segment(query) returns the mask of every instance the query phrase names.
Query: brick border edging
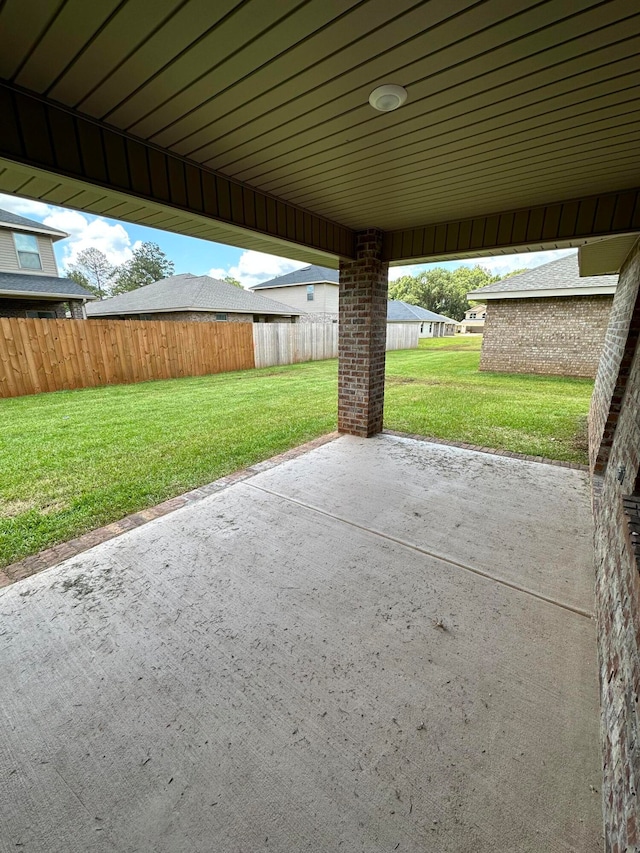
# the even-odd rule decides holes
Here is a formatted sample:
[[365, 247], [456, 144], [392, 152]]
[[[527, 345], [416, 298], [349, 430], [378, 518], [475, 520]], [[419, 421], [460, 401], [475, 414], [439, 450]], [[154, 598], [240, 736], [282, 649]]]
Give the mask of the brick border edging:
[[10, 585], [56, 565], [97, 545], [110, 540], [125, 532], [141, 526], [154, 519], [162, 517], [189, 504], [219, 492], [234, 484], [245, 480], [285, 462], [299, 457], [338, 438], [340, 434], [336, 431], [319, 437], [268, 459], [222, 477], [210, 483], [169, 499], [155, 506], [132, 513], [120, 520], [90, 531], [75, 538], [42, 551], [15, 563], [0, 569], [0, 588]]
[[[342, 434], [335, 431], [319, 437], [268, 459], [222, 477], [210, 483], [169, 499], [155, 506], [132, 513], [120, 520], [90, 531], [80, 536], [0, 569], [0, 588], [4, 587], [54, 566], [93, 547], [194, 502], [219, 492], [232, 485], [250, 478], [261, 472], [271, 469], [282, 463], [299, 457], [338, 438]], [[381, 433], [443, 446], [450, 446], [483, 453], [584, 471], [589, 471], [588, 466], [577, 463], [572, 463], [458, 442], [447, 441], [436, 438], [385, 429]]]
[[412, 439], [439, 445], [452, 447], [525, 461], [533, 462], [582, 471], [589, 472], [588, 465], [551, 459], [546, 457], [529, 455], [460, 442], [442, 440], [437, 438], [402, 432], [394, 430], [384, 429], [383, 434]]

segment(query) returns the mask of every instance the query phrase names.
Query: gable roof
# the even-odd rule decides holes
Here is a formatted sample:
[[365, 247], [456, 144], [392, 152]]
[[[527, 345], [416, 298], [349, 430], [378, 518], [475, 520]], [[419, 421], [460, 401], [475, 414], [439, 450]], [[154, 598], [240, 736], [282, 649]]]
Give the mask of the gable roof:
[[45, 234], [51, 237], [53, 241], [69, 237], [67, 233], [43, 224], [18, 215], [12, 212], [0, 209], [0, 228], [3, 226], [8, 226], [13, 230], [19, 230]]
[[457, 324], [458, 321], [430, 311], [421, 307], [410, 304], [400, 300], [388, 300], [387, 315], [388, 322], [443, 322], [449, 324]]
[[95, 296], [71, 279], [50, 276], [0, 272], [0, 296], [38, 296], [46, 298], [59, 297], [63, 299], [70, 298], [94, 300]]
[[466, 294], [470, 299], [525, 298], [561, 296], [602, 295], [615, 293], [618, 275], [580, 277], [579, 273], [577, 252], [539, 266], [520, 274], [491, 284]]
[[311, 265], [292, 272], [252, 286], [251, 290], [299, 285], [326, 283], [338, 285], [339, 281], [339, 271], [317, 265]]
[[285, 315], [298, 315], [300, 312], [276, 301], [253, 293], [222, 281], [206, 276], [196, 276], [187, 273], [172, 276], [144, 286], [132, 291], [112, 297], [88, 306], [87, 312], [88, 316], [105, 316], [125, 314], [185, 311], [205, 311], [256, 314]]

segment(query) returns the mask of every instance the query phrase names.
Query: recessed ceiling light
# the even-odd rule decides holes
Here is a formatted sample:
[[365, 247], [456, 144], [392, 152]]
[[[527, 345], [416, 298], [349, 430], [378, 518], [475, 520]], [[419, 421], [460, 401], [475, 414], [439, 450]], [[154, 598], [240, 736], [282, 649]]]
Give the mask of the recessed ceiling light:
[[372, 91], [369, 97], [369, 102], [373, 108], [379, 111], [384, 112], [395, 110], [404, 104], [407, 99], [408, 94], [405, 88], [401, 86], [391, 84], [387, 84], [378, 87]]

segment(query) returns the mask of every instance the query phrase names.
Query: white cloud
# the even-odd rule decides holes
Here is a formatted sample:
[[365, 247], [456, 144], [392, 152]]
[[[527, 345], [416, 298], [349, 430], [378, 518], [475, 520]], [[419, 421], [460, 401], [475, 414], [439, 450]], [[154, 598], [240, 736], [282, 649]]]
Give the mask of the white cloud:
[[58, 210], [44, 217], [43, 223], [66, 232], [71, 236], [57, 245], [61, 251], [62, 265], [66, 268], [75, 262], [79, 253], [85, 249], [93, 247], [103, 252], [112, 264], [119, 265], [130, 259], [137, 244], [133, 244], [125, 228], [120, 224], [111, 224], [99, 217], [89, 217], [77, 211], [67, 210]]
[[243, 287], [247, 288], [261, 282], [306, 266], [306, 263], [292, 260], [252, 250], [243, 252], [239, 259], [238, 264], [227, 269], [215, 268], [209, 270], [208, 275], [217, 278], [223, 278], [228, 275], [240, 281]]
[[484, 257], [427, 264], [421, 264], [393, 267], [389, 271], [389, 280], [392, 282], [405, 275], [415, 276], [421, 272], [439, 266], [453, 267], [464, 266], [474, 266], [478, 265], [490, 270], [494, 274], [503, 276], [512, 271], [525, 268], [530, 269], [560, 258], [575, 251], [575, 249], [560, 249], [547, 251]]
[[76, 211], [59, 208], [38, 201], [0, 194], [0, 208], [7, 210], [38, 221], [69, 234], [67, 239], [56, 242], [55, 246], [57, 255], [63, 270], [76, 261], [78, 253], [89, 247], [95, 247], [104, 253], [112, 264], [118, 265], [130, 259], [133, 251], [140, 243], [133, 243], [123, 225], [117, 223], [111, 224], [101, 217], [89, 215]]

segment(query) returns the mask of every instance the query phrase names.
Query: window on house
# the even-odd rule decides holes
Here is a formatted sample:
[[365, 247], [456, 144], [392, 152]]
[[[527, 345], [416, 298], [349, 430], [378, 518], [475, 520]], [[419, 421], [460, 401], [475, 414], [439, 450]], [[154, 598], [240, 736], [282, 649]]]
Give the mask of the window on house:
[[482, 315], [482, 319], [485, 319], [486, 317], [486, 313], [483, 313]]
[[429, 325], [429, 333], [432, 333], [433, 329], [433, 325], [431, 322]]
[[469, 315], [469, 319], [476, 319], [476, 313], [472, 313]]
[[215, 317], [216, 321], [227, 321], [228, 317], [227, 313], [216, 313]]
[[424, 331], [424, 323], [421, 323], [420, 328], [420, 333], [421, 335]]
[[307, 285], [307, 301], [313, 301], [314, 299], [315, 286], [313, 285]]
[[14, 233], [13, 235], [20, 268], [36, 270], [42, 270], [42, 266], [37, 239], [35, 235], [19, 233]]
[[27, 310], [26, 313], [26, 317], [29, 318], [52, 319], [56, 319], [57, 316], [55, 311]]

